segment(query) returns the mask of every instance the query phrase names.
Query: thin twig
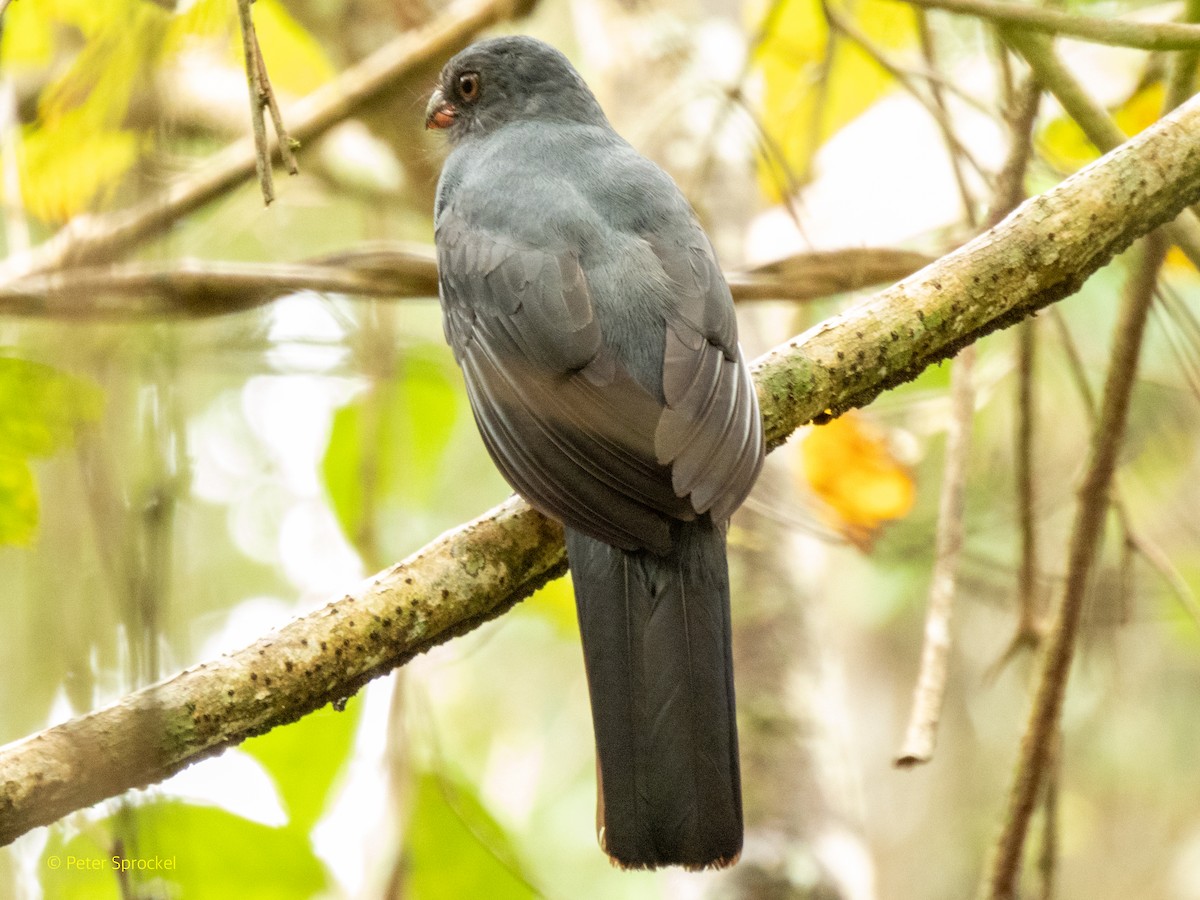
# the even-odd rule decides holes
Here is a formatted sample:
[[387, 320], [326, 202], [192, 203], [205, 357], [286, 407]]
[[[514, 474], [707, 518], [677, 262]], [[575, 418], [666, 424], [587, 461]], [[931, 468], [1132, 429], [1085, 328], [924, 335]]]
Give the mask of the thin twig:
[[294, 176], [300, 173], [294, 150], [299, 148], [299, 143], [289, 136], [268, 74], [256, 31], [252, 31], [254, 57], [259, 74], [259, 82], [263, 92], [262, 96], [271, 115], [273, 125], [281, 158], [289, 174]]
[[[1186, 580], [1159, 546], [1135, 529], [1118, 478], [1111, 491], [1111, 505], [1126, 538], [1158, 574], [1176, 597], [1184, 611], [1200, 629], [1200, 603]], [[1068, 364], [1068, 371], [1083, 403], [1089, 421], [1094, 425], [1097, 413], [1094, 393], [1087, 379], [1081, 355], [1061, 313], [1056, 307], [1050, 311], [1050, 317], [1058, 332]]]
[[1031, 646], [1036, 644], [1040, 636], [1037, 585], [1038, 562], [1037, 553], [1037, 535], [1033, 434], [1036, 417], [1034, 407], [1034, 379], [1036, 340], [1036, 320], [1028, 319], [1017, 328], [1018, 360], [1017, 424], [1015, 446], [1015, 478], [1017, 490], [1018, 520], [1021, 544], [1017, 583], [1018, 591], [1018, 618], [1013, 644]]
[[[965, 220], [972, 229], [976, 227], [977, 221], [974, 201], [966, 182], [958, 148], [962, 145], [953, 129], [939, 80], [931, 80], [928, 85], [933, 104], [938, 111], [936, 122], [946, 144], [952, 170], [963, 207]], [[932, 72], [938, 72], [936, 49], [933, 35], [929, 27], [926, 12], [918, 7], [915, 11], [920, 46], [926, 67]]]
[[1057, 867], [1059, 855], [1058, 845], [1059, 825], [1059, 784], [1062, 768], [1062, 733], [1060, 729], [1054, 736], [1046, 773], [1046, 781], [1043, 799], [1042, 839], [1038, 857], [1038, 873], [1040, 881], [1040, 900], [1053, 900], [1055, 893]]
[[914, 692], [913, 707], [903, 743], [894, 763], [898, 767], [907, 768], [930, 760], [933, 754], [946, 685], [951, 641], [950, 629], [956, 585], [957, 566], [963, 542], [966, 476], [970, 454], [970, 434], [974, 411], [974, 393], [972, 378], [975, 350], [970, 345], [955, 358], [951, 376], [951, 397], [952, 413], [947, 428], [946, 455], [939, 509], [932, 577], [919, 673]]
[[987, 226], [992, 228], [1021, 203], [1025, 196], [1025, 178], [1032, 150], [1032, 135], [1041, 97], [1041, 86], [1033, 76], [1029, 74], [1011, 93], [1011, 102], [1004, 114], [1010, 134], [1009, 152], [996, 179], [995, 192], [996, 199], [987, 219]]
[[275, 200], [271, 153], [267, 137], [263, 111], [266, 101], [266, 90], [263, 78], [264, 70], [258, 63], [257, 42], [251, 11], [251, 0], [237, 0], [250, 104], [250, 111], [255, 147], [255, 165], [265, 205], [269, 206]]
[[1039, 668], [1036, 693], [1021, 745], [1007, 811], [983, 887], [983, 896], [993, 900], [1016, 900], [1022, 855], [1031, 816], [1044, 783], [1046, 768], [1061, 712], [1084, 601], [1109, 501], [1109, 491], [1124, 433], [1142, 339], [1159, 271], [1168, 245], [1158, 231], [1143, 240], [1142, 254], [1121, 303], [1099, 420], [1094, 431], [1069, 546], [1066, 586], [1048, 634]]
[[[1018, 363], [1018, 422], [1015, 452], [1017, 495], [1021, 541], [1021, 556], [1018, 574], [1018, 618], [1014, 635], [1007, 648], [990, 670], [989, 675], [997, 673], [1022, 648], [1036, 646], [1040, 638], [1037, 603], [1036, 527], [1033, 470], [1033, 379], [1035, 320], [1029, 318], [1018, 327], [1019, 358]], [[989, 223], [993, 225], [1002, 220], [1025, 197], [1024, 180], [1032, 150], [1032, 131], [1041, 95], [1041, 87], [1032, 75], [1028, 75], [1010, 95], [1011, 104], [1006, 112], [1011, 135], [1010, 150], [997, 179], [997, 200], [989, 216]]]
[[987, 19], [999, 24], [1102, 44], [1156, 51], [1185, 50], [1200, 47], [1200, 26], [1174, 23], [1153, 23], [1079, 16], [1046, 8], [980, 0], [904, 0], [912, 5]]
[[941, 109], [916, 88], [911, 75], [907, 70], [890, 59], [889, 55], [876, 46], [864, 32], [851, 20], [845, 16], [827, 0], [821, 0], [822, 9], [832, 31], [840, 32], [859, 46], [926, 109], [950, 142], [954, 153], [967, 162], [985, 182], [990, 180], [989, 174], [978, 162], [966, 147], [957, 139], [943, 109]]

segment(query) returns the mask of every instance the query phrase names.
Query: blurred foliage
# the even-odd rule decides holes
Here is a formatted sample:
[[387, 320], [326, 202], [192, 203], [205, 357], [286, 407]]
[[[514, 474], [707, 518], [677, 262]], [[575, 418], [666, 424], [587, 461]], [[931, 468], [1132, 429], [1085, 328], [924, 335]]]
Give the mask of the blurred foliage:
[[[510, 839], [467, 785], [451, 781], [444, 772], [425, 772], [416, 775], [415, 796], [409, 827], [407, 871], [407, 890], [423, 900], [455, 900], [459, 898], [484, 896], [498, 900], [519, 900], [538, 896], [521, 871]], [[447, 854], [448, 848], [454, 848], [451, 856]]]
[[[152, 800], [117, 811], [108, 819], [90, 823], [73, 837], [57, 829], [47, 842], [39, 868], [46, 873], [42, 884], [46, 897], [56, 900], [121, 900], [130, 897], [244, 897], [262, 900], [290, 900], [313, 896], [324, 890], [328, 882], [324, 868], [312, 853], [306, 829], [294, 827], [272, 828], [216, 808], [167, 800]], [[134, 837], [115, 846], [107, 832], [111, 829]], [[123, 858], [128, 866], [146, 865], [146, 869], [121, 871]]]
[[883, 525], [906, 516], [913, 506], [916, 488], [911, 475], [890, 450], [886, 433], [861, 413], [851, 412], [823, 425], [810, 428], [800, 443], [801, 468], [806, 486], [822, 501], [824, 515], [843, 537], [862, 549], [868, 549]]
[[13, 358], [0, 357], [0, 544], [28, 544], [34, 536], [39, 519], [39, 505], [31, 457], [46, 457], [72, 444], [81, 426], [98, 421], [103, 408], [103, 394], [96, 385], [47, 366]]
[[370, 509], [371, 517], [403, 514], [435, 504], [436, 477], [459, 414], [460, 393], [457, 389], [457, 373], [447, 366], [444, 354], [410, 353], [398, 365], [394, 376], [376, 382], [335, 414], [331, 434], [322, 464], [322, 473], [330, 501], [347, 538], [356, 543], [366, 523], [366, 510]]
[[[152, 128], [128, 125], [133, 103], [150, 103], [157, 73], [175, 62], [197, 37], [223, 35], [230, 64], [241, 64], [242, 48], [234, 4], [220, 0], [199, 0], [178, 16], [144, 0], [115, 0], [102, 6], [70, 0], [57, 0], [44, 4], [14, 4], [7, 13], [0, 56], [13, 69], [49, 68], [56, 71], [39, 94], [36, 120], [25, 129], [21, 144], [21, 193], [25, 209], [44, 223], [60, 223], [86, 210], [109, 205], [133, 165], [151, 148]], [[264, 58], [269, 61], [273, 85], [280, 91], [299, 94], [311, 91], [332, 77], [333, 67], [319, 45], [288, 13], [279, 0], [257, 0], [254, 15]], [[81, 37], [83, 42], [67, 66], [56, 64]]]
[[280, 728], [246, 741], [240, 749], [259, 761], [276, 782], [291, 829], [307, 834], [317, 822], [329, 802], [331, 791], [350, 754], [362, 709], [361, 695], [348, 700], [341, 712], [327, 705], [286, 728]]
[[[831, 33], [821, 0], [771, 0], [759, 24], [764, 34], [754, 53], [755, 68], [762, 80], [763, 90], [760, 126], [775, 150], [759, 156], [759, 181], [767, 195], [777, 201], [809, 179], [813, 157], [822, 144], [894, 87], [893, 77], [861, 46], [839, 33]], [[864, 0], [844, 10], [871, 40], [886, 51], [913, 45], [917, 36], [912, 9], [890, 0]]]

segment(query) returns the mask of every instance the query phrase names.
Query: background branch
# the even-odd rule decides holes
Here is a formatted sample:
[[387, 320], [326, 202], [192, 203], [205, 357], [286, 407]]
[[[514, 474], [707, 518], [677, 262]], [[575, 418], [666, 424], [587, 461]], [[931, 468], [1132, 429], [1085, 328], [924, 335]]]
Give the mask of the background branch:
[[[172, 184], [158, 194], [132, 207], [103, 215], [75, 217], [52, 238], [28, 252], [11, 257], [0, 265], [0, 285], [26, 275], [44, 273], [62, 266], [111, 261], [140, 242], [161, 234], [170, 224], [251, 178], [255, 171], [255, 145], [251, 136], [234, 142], [216, 154], [196, 174]], [[310, 142], [375, 98], [404, 84], [408, 79], [451, 56], [487, 26], [525, 10], [525, 4], [511, 0], [472, 0], [456, 5], [425, 26], [397, 37], [288, 109], [292, 137], [301, 142]]]
[[950, 626], [957, 584], [956, 575], [963, 539], [967, 472], [970, 456], [970, 437], [974, 414], [974, 393], [972, 376], [975, 354], [973, 346], [966, 348], [955, 358], [951, 375], [951, 415], [947, 431], [944, 473], [940, 497], [933, 566], [918, 679], [914, 688], [913, 706], [903, 742], [895, 760], [896, 767], [906, 768], [928, 762], [933, 756], [947, 679], [951, 641]]
[[1045, 651], [1040, 661], [1036, 693], [1022, 741], [1007, 813], [985, 883], [985, 896], [994, 900], [1017, 898], [1022, 855], [1030, 821], [1051, 759], [1051, 750], [1058, 725], [1088, 583], [1109, 502], [1109, 492], [1124, 431], [1146, 320], [1167, 244], [1157, 232], [1146, 239], [1144, 250], [1124, 297], [1114, 332], [1114, 345], [1098, 421], [1096, 425], [1070, 539], [1065, 590], [1047, 635]]
[[982, 0], [906, 0], [910, 5], [988, 19], [1000, 24], [1103, 44], [1157, 51], [1184, 50], [1200, 47], [1200, 26], [1188, 24], [1143, 22], [1120, 19], [1104, 19], [1069, 14], [1048, 8]]
[[[238, 263], [185, 260], [165, 264], [145, 263], [69, 268], [0, 285], [0, 314], [70, 319], [136, 319], [147, 315], [190, 318], [233, 313], [256, 307], [284, 295], [305, 290], [382, 297], [433, 297], [437, 295], [436, 252], [431, 245], [391, 241], [361, 242], [354, 249], [299, 263]], [[799, 254], [745, 272], [727, 274], [734, 300], [812, 300], [898, 280], [934, 261], [934, 257], [912, 251], [883, 248], [852, 248]]]
[[[197, 760], [355, 692], [372, 677], [500, 613], [564, 569], [560, 529], [515, 500], [445, 536], [328, 607], [293, 622], [247, 648], [196, 667], [105, 708], [0, 748], [0, 842], [9, 842], [30, 829], [109, 796], [159, 780]], [[998, 226], [908, 279], [767, 354], [754, 365], [769, 442], [776, 446], [805, 421], [862, 404], [978, 338], [1068, 294], [1132, 240], [1168, 220], [1200, 197], [1200, 100], [1193, 100], [1113, 153], [1021, 207]]]

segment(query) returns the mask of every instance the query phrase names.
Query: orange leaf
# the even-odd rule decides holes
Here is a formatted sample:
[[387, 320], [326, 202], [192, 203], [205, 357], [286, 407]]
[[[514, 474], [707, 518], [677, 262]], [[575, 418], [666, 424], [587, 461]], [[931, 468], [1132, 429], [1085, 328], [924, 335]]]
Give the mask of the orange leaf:
[[811, 428], [800, 446], [801, 470], [808, 487], [823, 503], [822, 517], [849, 541], [864, 550], [869, 548], [885, 523], [904, 517], [911, 509], [915, 498], [915, 485], [909, 471], [891, 452], [886, 433], [859, 413], [848, 413], [829, 423]]

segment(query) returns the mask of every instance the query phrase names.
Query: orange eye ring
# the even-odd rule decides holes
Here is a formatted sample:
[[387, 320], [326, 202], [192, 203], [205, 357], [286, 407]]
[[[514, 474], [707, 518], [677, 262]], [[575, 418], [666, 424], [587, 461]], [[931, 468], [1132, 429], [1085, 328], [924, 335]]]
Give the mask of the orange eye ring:
[[459, 76], [457, 80], [457, 86], [458, 92], [462, 100], [466, 102], [472, 102], [477, 99], [480, 93], [480, 78], [477, 72], [467, 72]]

